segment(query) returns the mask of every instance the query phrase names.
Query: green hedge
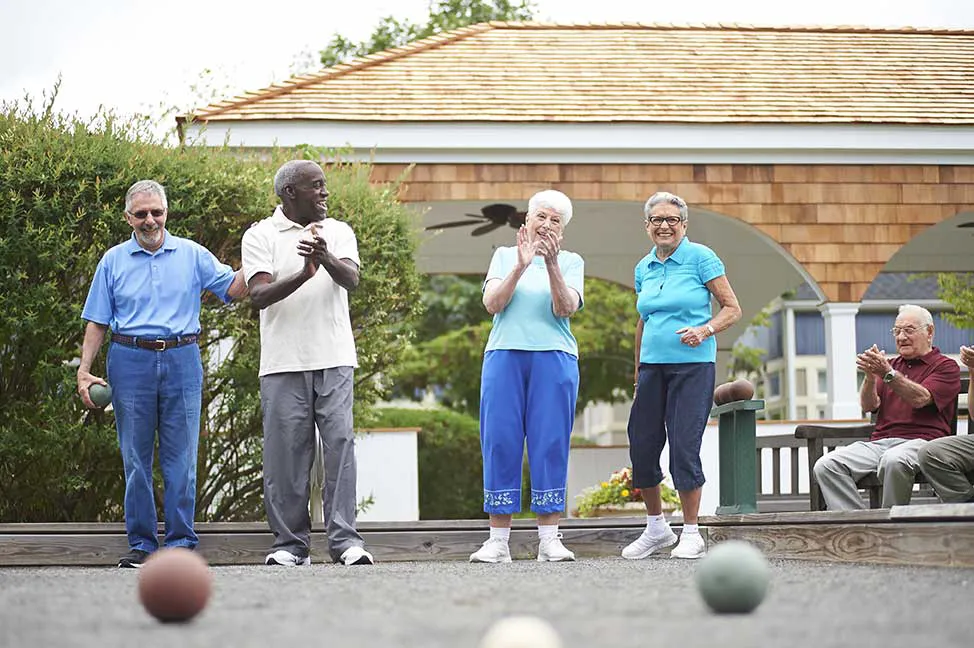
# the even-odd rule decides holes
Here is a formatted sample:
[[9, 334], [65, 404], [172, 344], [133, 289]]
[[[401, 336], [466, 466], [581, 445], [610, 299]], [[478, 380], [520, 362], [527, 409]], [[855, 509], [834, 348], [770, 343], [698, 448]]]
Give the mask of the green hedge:
[[[322, 152], [312, 149], [262, 151], [260, 157], [233, 150], [197, 147], [167, 148], [139, 138], [138, 127], [106, 116], [84, 123], [27, 105], [0, 105], [0, 413], [0, 522], [120, 520], [124, 483], [111, 414], [87, 414], [76, 394], [75, 375], [83, 335], [82, 308], [97, 261], [108, 248], [128, 238], [131, 232], [123, 217], [124, 193], [134, 181], [151, 177], [166, 186], [170, 212], [167, 227], [172, 233], [197, 240], [224, 261], [238, 268], [240, 239], [250, 223], [270, 215], [277, 201], [272, 188], [273, 173], [284, 160], [296, 157], [320, 159]], [[356, 422], [368, 426], [373, 404], [385, 393], [380, 379], [399, 361], [411, 337], [420, 305], [414, 215], [396, 200], [398, 186], [371, 186], [368, 165], [332, 162], [326, 169], [332, 214], [355, 228], [362, 260], [362, 283], [349, 299], [360, 365], [356, 375]], [[261, 422], [258, 391], [259, 334], [256, 313], [247, 300], [226, 305], [207, 297], [201, 314], [205, 376], [198, 485], [198, 513], [201, 520], [261, 520]], [[233, 343], [228, 358], [214, 371], [210, 361], [219, 346]], [[93, 364], [93, 373], [104, 376], [104, 353]]]
[[417, 409], [384, 408], [376, 410], [378, 427], [421, 427], [418, 439], [418, 458], [420, 513], [421, 519], [472, 519], [487, 517], [483, 510], [483, 476], [479, 434], [479, 421], [469, 416], [442, 409], [427, 410]]

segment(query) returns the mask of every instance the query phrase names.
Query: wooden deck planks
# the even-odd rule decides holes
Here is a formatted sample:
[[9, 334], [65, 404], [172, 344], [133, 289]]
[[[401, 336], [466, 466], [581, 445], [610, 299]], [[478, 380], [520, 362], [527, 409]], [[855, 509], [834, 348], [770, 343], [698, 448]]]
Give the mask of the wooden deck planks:
[[[701, 529], [714, 542], [738, 539], [755, 543], [771, 558], [905, 565], [974, 567], [974, 505], [928, 505], [841, 512], [785, 512], [701, 517]], [[117, 523], [86, 523], [78, 524], [0, 524], [0, 566], [110, 566], [128, 549], [123, 526]], [[378, 561], [466, 560], [487, 536], [487, 520], [438, 520], [417, 522], [361, 523], [358, 528]], [[247, 523], [198, 523], [201, 552], [211, 564], [261, 564], [273, 539], [264, 522]], [[646, 521], [642, 516], [621, 518], [567, 519], [560, 524], [565, 543], [580, 558], [618, 556], [622, 548], [640, 533]], [[538, 547], [534, 520], [516, 520], [511, 537], [512, 556], [519, 559], [534, 559]], [[320, 526], [312, 533], [313, 561], [328, 562], [326, 536]]]

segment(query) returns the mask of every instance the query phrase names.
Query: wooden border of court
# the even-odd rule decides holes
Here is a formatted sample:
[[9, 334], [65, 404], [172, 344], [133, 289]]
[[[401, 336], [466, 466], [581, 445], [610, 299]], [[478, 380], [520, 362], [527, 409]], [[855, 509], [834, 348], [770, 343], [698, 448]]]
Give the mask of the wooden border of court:
[[[770, 558], [918, 566], [974, 567], [974, 504], [938, 504], [858, 511], [767, 513], [701, 517], [700, 524], [711, 543], [734, 539], [747, 540], [757, 545]], [[70, 524], [39, 523], [33, 524], [0, 524], [0, 566], [113, 566], [128, 547], [122, 523], [86, 523]], [[465, 560], [484, 538], [488, 520], [433, 520], [416, 522], [361, 523], [358, 528], [378, 561]], [[264, 523], [198, 523], [201, 554], [213, 565], [261, 564], [273, 538]], [[645, 517], [619, 518], [565, 519], [560, 526], [566, 543], [580, 559], [619, 556], [621, 549], [644, 529]], [[534, 559], [537, 541], [533, 520], [515, 520], [510, 549], [515, 559]], [[313, 562], [327, 562], [325, 534], [319, 525], [313, 530]]]

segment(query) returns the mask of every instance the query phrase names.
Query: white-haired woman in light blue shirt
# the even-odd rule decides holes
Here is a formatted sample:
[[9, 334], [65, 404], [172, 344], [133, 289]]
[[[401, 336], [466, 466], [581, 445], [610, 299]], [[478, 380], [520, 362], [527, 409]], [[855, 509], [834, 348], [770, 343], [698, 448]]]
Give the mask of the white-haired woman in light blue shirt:
[[538, 561], [574, 561], [574, 554], [562, 544], [557, 524], [565, 507], [568, 455], [578, 389], [578, 346], [570, 329], [569, 318], [583, 306], [584, 261], [578, 254], [561, 250], [562, 232], [573, 216], [572, 202], [561, 192], [546, 189], [530, 198], [525, 224], [518, 231], [515, 246], [496, 249], [484, 282], [484, 305], [494, 318], [483, 361], [480, 412], [482, 454], [484, 462], [484, 509], [490, 516], [490, 537], [470, 558], [471, 562], [510, 563], [509, 536], [513, 514], [520, 511], [522, 451], [526, 440], [531, 478], [531, 510], [537, 515], [539, 539]]

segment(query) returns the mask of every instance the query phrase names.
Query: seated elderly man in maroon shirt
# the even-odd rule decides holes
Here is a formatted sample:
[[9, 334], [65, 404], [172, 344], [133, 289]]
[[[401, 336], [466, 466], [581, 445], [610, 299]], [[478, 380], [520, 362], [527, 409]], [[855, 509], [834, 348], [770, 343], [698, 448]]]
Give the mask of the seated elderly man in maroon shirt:
[[933, 346], [934, 328], [932, 315], [924, 308], [913, 305], [902, 305], [892, 330], [899, 355], [890, 360], [875, 345], [857, 356], [857, 367], [866, 374], [860, 392], [860, 401], [863, 412], [877, 412], [874, 432], [869, 439], [838, 448], [820, 458], [814, 466], [814, 473], [829, 510], [845, 510], [866, 508], [856, 486], [857, 480], [875, 473], [883, 485], [883, 508], [909, 503], [918, 466], [918, 452], [930, 440], [949, 435], [956, 410], [956, 399], [961, 387], [959, 365]]

